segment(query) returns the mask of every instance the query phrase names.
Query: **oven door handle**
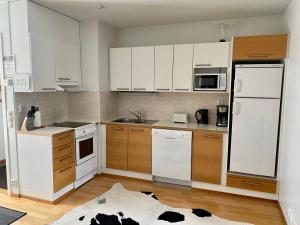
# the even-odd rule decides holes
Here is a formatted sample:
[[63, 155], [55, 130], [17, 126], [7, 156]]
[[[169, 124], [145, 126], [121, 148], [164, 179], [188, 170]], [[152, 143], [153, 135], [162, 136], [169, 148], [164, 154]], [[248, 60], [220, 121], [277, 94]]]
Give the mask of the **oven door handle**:
[[94, 138], [95, 136], [95, 134], [91, 134], [78, 138], [76, 138], [76, 142], [78, 142], [90, 139], [90, 138]]

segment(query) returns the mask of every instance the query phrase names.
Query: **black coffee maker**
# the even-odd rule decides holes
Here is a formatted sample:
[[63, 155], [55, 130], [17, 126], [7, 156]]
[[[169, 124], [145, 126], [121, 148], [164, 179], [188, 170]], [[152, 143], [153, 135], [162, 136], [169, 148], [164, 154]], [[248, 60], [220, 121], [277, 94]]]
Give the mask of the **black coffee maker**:
[[198, 124], [208, 124], [208, 109], [200, 109], [196, 111], [195, 116]]
[[228, 125], [228, 106], [226, 105], [217, 105], [217, 119], [216, 126], [223, 127], [227, 127]]

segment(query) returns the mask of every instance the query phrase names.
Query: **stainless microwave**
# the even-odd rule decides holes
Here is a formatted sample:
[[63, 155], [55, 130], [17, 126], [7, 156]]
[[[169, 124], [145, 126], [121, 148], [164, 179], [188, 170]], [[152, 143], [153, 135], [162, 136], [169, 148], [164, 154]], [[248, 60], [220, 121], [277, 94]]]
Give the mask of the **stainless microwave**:
[[194, 74], [194, 91], [226, 91], [227, 78], [227, 74], [225, 73], [197, 73], [199, 74]]

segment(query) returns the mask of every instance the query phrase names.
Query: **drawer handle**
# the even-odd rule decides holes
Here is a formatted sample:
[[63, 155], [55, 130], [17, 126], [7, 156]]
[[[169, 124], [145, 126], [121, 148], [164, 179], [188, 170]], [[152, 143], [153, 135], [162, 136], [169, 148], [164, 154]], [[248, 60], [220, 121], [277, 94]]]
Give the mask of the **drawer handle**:
[[70, 165], [72, 166], [69, 166], [66, 168], [59, 171], [59, 173], [62, 173], [72, 168], [74, 166]]
[[124, 91], [129, 90], [129, 88], [117, 88], [117, 90]]
[[68, 81], [72, 79], [69, 78], [65, 78], [61, 77], [63, 78], [58, 78], [59, 80]]
[[252, 54], [247, 55], [251, 58], [258, 57], [263, 58], [267, 58], [271, 55], [270, 54], [262, 53], [256, 53]]
[[66, 149], [72, 145], [66, 145], [58, 149], [59, 153], [60, 152]]
[[244, 184], [247, 185], [256, 186], [260, 186], [260, 184], [255, 182], [244, 181], [240, 181]]
[[144, 132], [144, 129], [131, 129], [132, 132]]
[[155, 90], [160, 91], [169, 91], [171, 89], [165, 88], [158, 88]]
[[59, 137], [58, 140], [60, 140], [60, 141], [65, 139], [70, 138], [70, 135], [66, 135], [68, 136]]
[[133, 88], [133, 90], [142, 91], [142, 90], [146, 90], [146, 88]]
[[59, 162], [62, 162], [72, 157], [70, 156], [68, 156], [64, 158], [59, 160]]

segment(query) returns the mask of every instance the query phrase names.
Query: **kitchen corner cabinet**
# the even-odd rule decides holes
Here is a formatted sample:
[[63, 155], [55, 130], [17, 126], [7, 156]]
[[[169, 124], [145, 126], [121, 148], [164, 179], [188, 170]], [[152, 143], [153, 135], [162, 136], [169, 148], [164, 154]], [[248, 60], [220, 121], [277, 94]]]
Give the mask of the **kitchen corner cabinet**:
[[220, 67], [227, 68], [229, 65], [229, 55], [230, 50], [229, 46], [230, 46], [229, 42], [218, 42], [214, 43], [204, 43], [194, 44], [194, 53], [193, 66], [199, 68]]
[[155, 91], [158, 92], [171, 92], [172, 90], [173, 76], [172, 71], [173, 73], [173, 45], [167, 45], [163, 46], [155, 46]]
[[128, 146], [128, 171], [132, 171], [137, 172], [151, 174], [152, 172], [152, 147], [151, 128], [134, 127], [130, 127], [129, 129]]
[[148, 46], [144, 47], [133, 47], [132, 50], [132, 90], [138, 92], [149, 92], [154, 91], [154, 46]]
[[218, 132], [194, 131], [193, 134], [192, 160], [192, 180], [197, 181], [216, 184], [221, 184], [221, 176], [222, 156], [222, 152], [223, 134]]
[[256, 36], [234, 37], [233, 40], [233, 60], [281, 60], [286, 58], [287, 46], [288, 36], [286, 33], [281, 35], [272, 35]]
[[110, 48], [109, 50], [110, 66], [110, 90], [113, 91], [130, 91], [132, 90], [131, 85], [131, 75], [132, 71], [131, 62], [131, 48]]
[[[75, 173], [75, 154], [74, 149], [75, 147], [74, 130], [60, 131], [56, 133], [37, 133], [40, 131], [37, 130], [25, 132], [21, 131], [17, 132], [18, 150], [19, 180], [21, 197], [28, 197], [52, 203], [55, 203], [66, 194], [74, 189]], [[50, 130], [57, 128], [49, 128]], [[43, 128], [39, 130], [44, 130]]]
[[107, 125], [106, 128], [106, 167], [109, 168], [117, 169], [122, 170], [127, 170], [128, 166], [127, 166], [128, 144], [128, 128], [127, 126], [115, 125]]
[[106, 167], [109, 168], [121, 170], [138, 172], [151, 174], [152, 168], [152, 163], [151, 132], [151, 128], [146, 128], [138, 126], [116, 125], [110, 125], [110, 124], [106, 126]]
[[[30, 92], [39, 92], [56, 91], [56, 72], [68, 72], [62, 75], [69, 79], [64, 81], [75, 81], [80, 84], [81, 75], [80, 68], [80, 51], [78, 51], [80, 45], [79, 34], [79, 22], [49, 9], [32, 2], [24, 0], [25, 1], [10, 1], [9, 6], [11, 37], [11, 43], [12, 53], [15, 57], [16, 70], [15, 81], [15, 85], [20, 85], [15, 87], [15, 91]], [[77, 47], [72, 50], [65, 45], [57, 47], [58, 42], [69, 43]], [[60, 52], [56, 56], [55, 51], [59, 49]], [[72, 73], [74, 69], [77, 73]], [[72, 70], [69, 69], [72, 64]], [[67, 62], [65, 65], [61, 64]], [[61, 53], [66, 50], [66, 52]]]
[[174, 55], [173, 76], [173, 91], [176, 92], [191, 92], [192, 90], [192, 85], [193, 71], [192, 67], [193, 59], [193, 44], [184, 44], [182, 45], [174, 45]]

